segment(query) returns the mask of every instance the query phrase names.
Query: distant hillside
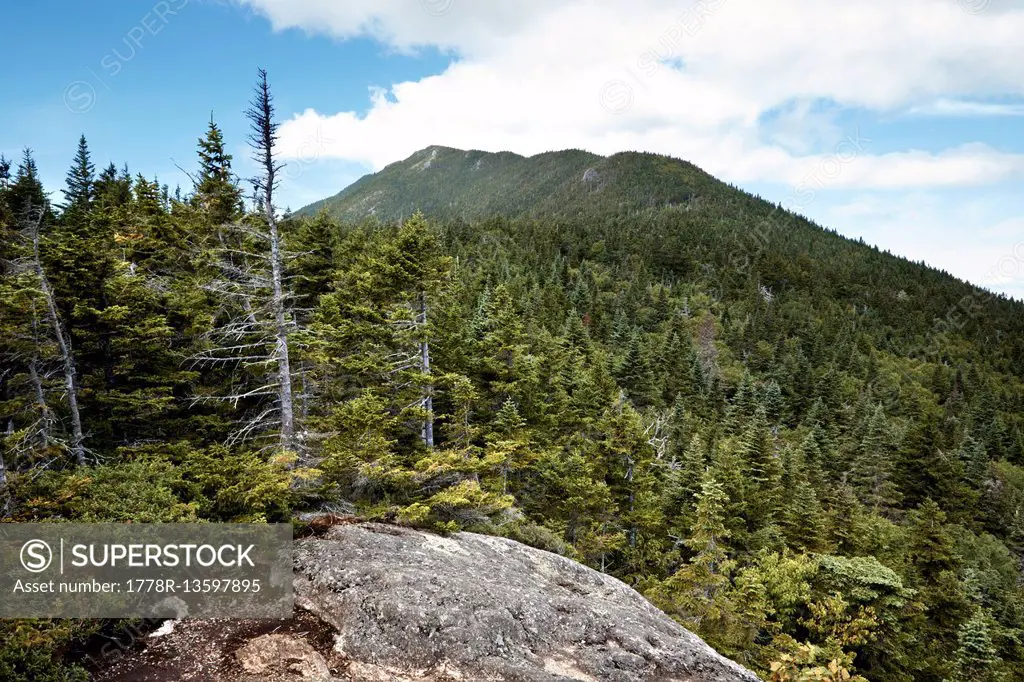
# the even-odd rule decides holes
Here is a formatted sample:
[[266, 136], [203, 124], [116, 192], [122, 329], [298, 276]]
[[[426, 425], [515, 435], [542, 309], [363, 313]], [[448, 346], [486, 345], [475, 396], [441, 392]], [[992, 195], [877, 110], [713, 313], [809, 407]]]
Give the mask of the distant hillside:
[[[901, 355], [923, 360], [951, 362], [950, 349], [938, 353], [936, 340], [950, 330], [973, 341], [991, 359], [998, 355], [1003, 370], [1024, 378], [1024, 306], [1001, 295], [995, 295], [920, 262], [914, 262], [845, 237], [712, 176], [686, 161], [649, 153], [625, 152], [605, 157], [579, 150], [565, 150], [526, 157], [509, 152], [493, 153], [431, 146], [358, 180], [338, 194], [299, 210], [298, 215], [313, 215], [324, 209], [334, 218], [353, 223], [372, 218], [385, 222], [399, 221], [418, 211], [441, 223], [463, 220], [472, 226], [463, 239], [476, 239], [482, 231], [493, 230], [505, 240], [525, 229], [493, 223], [495, 219], [539, 219], [558, 235], [562, 254], [580, 247], [589, 257], [620, 244], [622, 254], [640, 255], [647, 265], [693, 281], [704, 281], [715, 293], [728, 297], [763, 285], [774, 292], [789, 290], [820, 299], [822, 304], [848, 306], [861, 325], [871, 319], [883, 325], [876, 330], [876, 342]], [[527, 248], [538, 248], [536, 233]]]
[[534, 215], [542, 216], [605, 213], [686, 203], [694, 195], [722, 189], [725, 185], [688, 162], [654, 154], [627, 152], [605, 157], [579, 150], [551, 152], [525, 157], [508, 152], [493, 153], [432, 146], [361, 179], [334, 196], [302, 208], [298, 213], [309, 215], [326, 208], [331, 215], [344, 220], [361, 220], [372, 216], [387, 221], [404, 218], [419, 210], [438, 219], [460, 218], [470, 220], [498, 215], [507, 216]]

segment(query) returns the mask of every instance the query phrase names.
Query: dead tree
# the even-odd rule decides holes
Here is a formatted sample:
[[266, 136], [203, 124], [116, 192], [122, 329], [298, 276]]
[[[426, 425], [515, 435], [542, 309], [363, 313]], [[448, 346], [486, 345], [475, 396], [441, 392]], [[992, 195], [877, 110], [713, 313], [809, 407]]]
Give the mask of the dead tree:
[[[0, 518], [6, 517], [12, 505], [12, 500], [8, 484], [7, 471], [3, 455], [3, 450], [0, 448]], [[9, 439], [13, 433], [14, 423], [12, 417], [7, 420], [6, 435]]]
[[32, 327], [31, 348], [31, 356], [27, 362], [30, 381], [32, 385], [35, 407], [38, 417], [33, 429], [33, 437], [41, 448], [48, 449], [55, 440], [53, 434], [57, 421], [56, 416], [47, 401], [44, 380], [49, 379], [50, 373], [47, 369], [48, 363], [44, 362], [43, 353], [45, 342], [39, 328], [39, 316], [34, 300], [31, 306], [31, 323]]
[[208, 290], [227, 304], [222, 307], [222, 322], [209, 334], [207, 347], [192, 358], [196, 365], [228, 364], [258, 378], [254, 385], [240, 377], [239, 386], [228, 395], [199, 399], [228, 401], [235, 405], [246, 404], [251, 408], [230, 441], [243, 442], [272, 431], [276, 432], [278, 444], [283, 450], [297, 452], [299, 443], [296, 436], [290, 338], [296, 328], [292, 297], [288, 291], [285, 263], [289, 257], [284, 248], [274, 205], [274, 195], [282, 165], [275, 161], [274, 154], [278, 125], [274, 120], [274, 108], [265, 70], [261, 69], [252, 102], [246, 114], [251, 123], [250, 143], [262, 174], [253, 181], [259, 214], [234, 225], [224, 226], [229, 238], [222, 239], [218, 250], [221, 275], [207, 286]]
[[[85, 441], [78, 401], [77, 367], [71, 339], [61, 319], [53, 290], [49, 282], [41, 256], [41, 231], [46, 212], [41, 208], [34, 220], [30, 219], [26, 220], [27, 235], [32, 247], [30, 263], [41, 296], [45, 305], [46, 313], [58, 350], [64, 377], [64, 385], [67, 398], [71, 430], [70, 452], [79, 466], [86, 465], [86, 454]], [[42, 417], [47, 418], [46, 404], [42, 397], [42, 386], [41, 379], [37, 383], [37, 399], [44, 411]], [[37, 367], [31, 363], [30, 368]], [[39, 378], [36, 372], [35, 379]]]
[[[423, 424], [421, 436], [425, 446], [429, 449], [434, 448], [433, 402], [432, 398], [433, 388], [429, 379], [431, 371], [430, 364], [430, 357], [429, 340], [425, 332], [420, 341], [420, 369], [427, 379], [423, 389], [423, 407], [426, 415]], [[418, 323], [424, 329], [427, 323], [427, 312], [426, 293], [421, 293], [419, 298], [420, 306], [420, 312]]]
[[0, 518], [6, 517], [11, 507], [11, 497], [8, 485], [7, 472], [2, 451], [0, 451]]
[[294, 414], [290, 360], [289, 337], [290, 329], [283, 282], [284, 275], [282, 245], [274, 209], [273, 194], [277, 184], [276, 175], [282, 166], [274, 161], [273, 148], [276, 142], [278, 124], [274, 122], [274, 108], [265, 70], [260, 69], [255, 97], [247, 114], [252, 126], [250, 139], [256, 161], [260, 164], [263, 175], [255, 184], [257, 190], [262, 190], [264, 213], [269, 231], [271, 276], [273, 293], [272, 306], [274, 315], [276, 350], [278, 369], [278, 388], [281, 418], [280, 434], [282, 447], [287, 450], [294, 450]]
[[[31, 279], [21, 282], [13, 278], [16, 305], [24, 305], [24, 324], [32, 333], [20, 333], [18, 324], [12, 326], [10, 339], [2, 359], [7, 368], [0, 377], [8, 388], [24, 384], [27, 399], [14, 402], [25, 406], [7, 415], [6, 436], [8, 454], [14, 456], [15, 467], [22, 456], [32, 459], [39, 453], [49, 452], [56, 446], [61, 449], [67, 448], [67, 442], [56, 434], [59, 419], [48, 403], [49, 384], [55, 370], [53, 361], [55, 344], [42, 333], [37, 305], [38, 287], [35, 283], [34, 266], [29, 271], [19, 274], [19, 278], [29, 275]], [[18, 419], [19, 413], [30, 415], [31, 419]], [[16, 421], [21, 421], [23, 425], [16, 428]]]

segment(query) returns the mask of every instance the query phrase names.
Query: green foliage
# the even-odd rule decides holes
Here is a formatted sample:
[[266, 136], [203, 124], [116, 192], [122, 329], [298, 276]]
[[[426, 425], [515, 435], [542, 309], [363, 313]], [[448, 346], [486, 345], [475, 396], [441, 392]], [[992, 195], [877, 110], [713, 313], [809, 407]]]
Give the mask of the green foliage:
[[240, 523], [280, 522], [289, 519], [291, 510], [300, 504], [304, 487], [320, 478], [321, 471], [294, 466], [298, 457], [293, 453], [279, 453], [268, 458], [252, 452], [233, 452], [219, 446], [205, 451], [191, 452], [179, 465], [201, 517], [213, 520]]
[[650, 594], [654, 602], [670, 613], [678, 616], [685, 624], [704, 634], [716, 633], [728, 629], [728, 621], [736, 616], [734, 603], [724, 597], [734, 569], [734, 562], [729, 559], [728, 537], [729, 533], [724, 524], [726, 494], [709, 470], [703, 478], [700, 491], [696, 496], [696, 509], [692, 535], [684, 541], [693, 554], [692, 558], [660, 587]]
[[87, 212], [90, 208], [94, 195], [95, 167], [92, 162], [86, 139], [83, 134], [79, 141], [78, 148], [73, 164], [66, 177], [65, 204], [63, 211], [67, 214], [73, 214], [77, 212]]
[[422, 501], [415, 502], [401, 509], [398, 517], [401, 522], [411, 525], [429, 528], [442, 532], [453, 532], [462, 528], [472, 528], [478, 524], [487, 524], [489, 518], [511, 507], [515, 500], [510, 496], [499, 496], [482, 490], [475, 481], [462, 481], [455, 485], [444, 489], [428, 497]]
[[958, 645], [952, 680], [958, 681], [986, 682], [1004, 679], [999, 670], [1001, 661], [989, 632], [989, 626], [980, 610], [969, 620], [962, 625], [958, 632]]
[[182, 501], [178, 494], [184, 487], [183, 473], [167, 461], [149, 461], [129, 461], [67, 473], [47, 473], [26, 485], [25, 495], [27, 499], [20, 508], [23, 517], [32, 519], [57, 518], [79, 522], [186, 522], [198, 520], [195, 504]]
[[[626, 205], [659, 206], [683, 203], [714, 180], [692, 166], [651, 154], [625, 153], [606, 158], [579, 150], [551, 152], [527, 158], [507, 152], [495, 154], [434, 146], [419, 151], [404, 161], [389, 166], [376, 175], [364, 177], [335, 196], [301, 209], [300, 215], [314, 215], [323, 209], [340, 220], [359, 222], [372, 215], [386, 221], [400, 221], [421, 210], [432, 217], [448, 220], [478, 220], [497, 215], [575, 215], [581, 211], [600, 216], [616, 212]], [[370, 212], [367, 198], [375, 195], [387, 197]]]
[[61, 620], [2, 620], [0, 624], [0, 679], [11, 682], [87, 682], [89, 674], [79, 666], [67, 666], [62, 659], [62, 655], [70, 644], [86, 639], [91, 632], [99, 629], [98, 624], [88, 625], [79, 621]]
[[[605, 158], [577, 151], [522, 157], [432, 148], [366, 178], [321, 207], [280, 220], [294, 309], [287, 319], [299, 431], [293, 453], [238, 436], [241, 427], [275, 412], [262, 363], [195, 364], [227, 319], [241, 320], [235, 350], [275, 348], [246, 325], [246, 299], [224, 293], [225, 258], [237, 283], [254, 263], [254, 229], [266, 219], [243, 206], [221, 129], [212, 122], [200, 144], [196, 188], [172, 199], [164, 186], [111, 165], [95, 176], [84, 139], [68, 176], [69, 205], [50, 209], [31, 153], [16, 168], [0, 161], [0, 449], [7, 483], [0, 512], [18, 520], [154, 521], [284, 521], [301, 509], [354, 508], [365, 516], [447, 532], [464, 529], [503, 534], [580, 560], [629, 582], [728, 655], [775, 680], [891, 680], [1020, 679], [1024, 663], [1024, 602], [1020, 566], [1024, 543], [1024, 320], [1021, 305], [833, 234], [680, 162], [646, 153]], [[80, 468], [69, 455], [69, 406], [60, 355], [37, 275], [25, 270], [24, 211], [43, 210], [40, 249], [74, 353], [88, 458]], [[4, 631], [0, 677], [61, 680], [59, 663], [82, 631], [61, 623], [22, 624]]]
[[195, 190], [190, 203], [202, 210], [208, 224], [214, 231], [219, 227], [237, 218], [241, 212], [241, 194], [232, 171], [232, 156], [226, 153], [223, 133], [211, 117], [206, 136], [200, 139], [198, 145], [198, 152], [200, 167]]

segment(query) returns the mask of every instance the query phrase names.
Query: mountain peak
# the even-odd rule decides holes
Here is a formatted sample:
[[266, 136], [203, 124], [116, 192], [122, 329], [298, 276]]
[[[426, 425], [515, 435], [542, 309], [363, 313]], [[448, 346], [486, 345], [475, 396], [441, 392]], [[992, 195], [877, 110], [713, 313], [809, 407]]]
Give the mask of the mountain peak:
[[624, 152], [607, 157], [578, 149], [542, 152], [529, 157], [507, 151], [490, 152], [431, 145], [354, 183], [335, 196], [303, 208], [298, 213], [310, 214], [324, 209], [340, 219], [354, 221], [375, 218], [387, 221], [398, 220], [419, 210], [438, 219], [477, 219], [495, 215], [511, 217], [522, 215], [542, 216], [618, 212], [685, 203], [702, 190], [722, 184], [687, 162], [652, 153]]

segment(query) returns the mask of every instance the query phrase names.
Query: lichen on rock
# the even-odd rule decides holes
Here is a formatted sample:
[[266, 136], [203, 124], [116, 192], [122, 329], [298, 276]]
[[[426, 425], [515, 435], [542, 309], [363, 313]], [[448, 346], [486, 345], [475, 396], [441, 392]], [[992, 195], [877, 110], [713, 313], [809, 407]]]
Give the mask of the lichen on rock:
[[502, 538], [466, 533], [442, 537], [414, 530], [376, 524], [333, 527], [324, 537], [299, 541], [295, 553], [297, 604], [337, 629], [335, 651], [354, 664], [385, 669], [410, 679], [439, 679], [626, 682], [688, 680], [715, 682], [754, 680], [758, 677], [720, 655], [620, 581], [563, 557]]

